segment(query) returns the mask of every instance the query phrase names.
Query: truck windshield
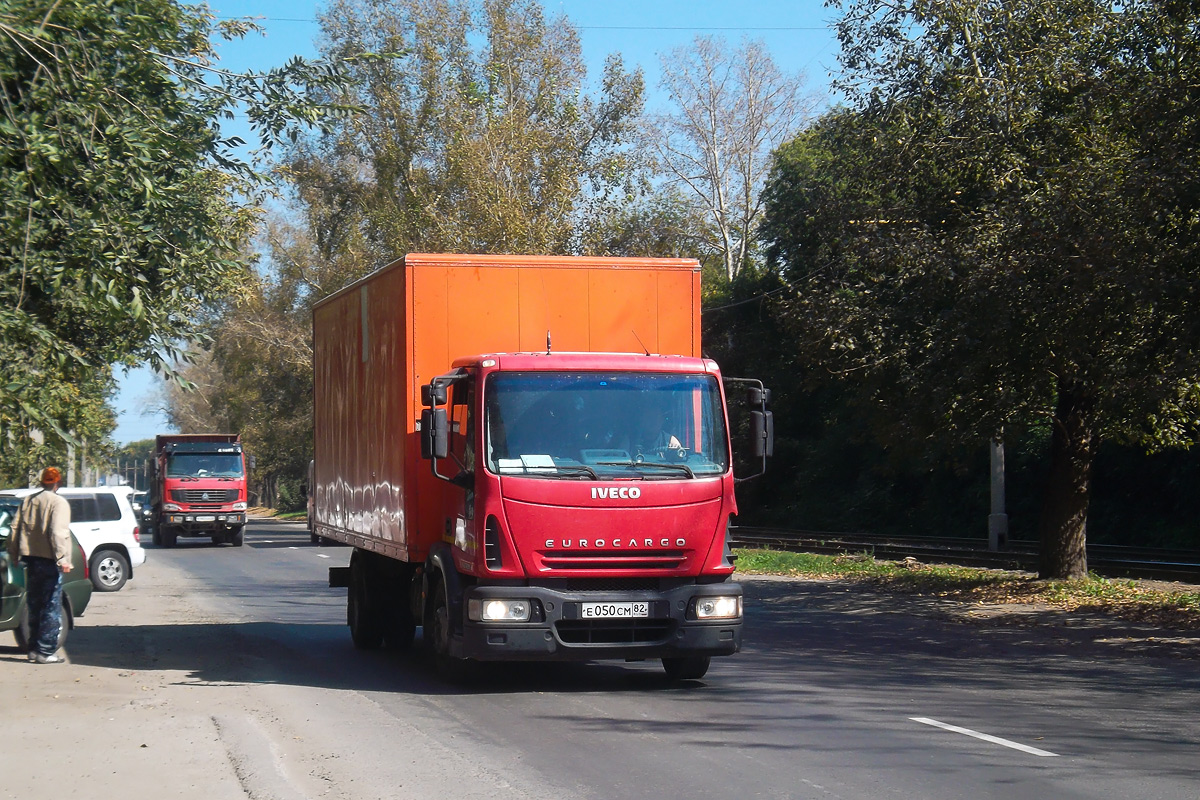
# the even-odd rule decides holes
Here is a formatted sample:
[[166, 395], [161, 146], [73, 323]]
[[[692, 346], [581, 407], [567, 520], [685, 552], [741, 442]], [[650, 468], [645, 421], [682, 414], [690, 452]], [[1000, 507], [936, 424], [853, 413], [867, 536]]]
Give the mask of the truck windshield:
[[513, 372], [492, 374], [488, 379], [485, 396], [487, 466], [491, 472], [560, 479], [636, 478], [653, 479], [676, 479], [725, 474], [729, 463], [728, 442], [719, 387], [714, 376], [702, 374]]
[[178, 453], [170, 456], [167, 467], [166, 478], [197, 478], [206, 477], [229, 478], [239, 478], [243, 476], [242, 457], [238, 454]]

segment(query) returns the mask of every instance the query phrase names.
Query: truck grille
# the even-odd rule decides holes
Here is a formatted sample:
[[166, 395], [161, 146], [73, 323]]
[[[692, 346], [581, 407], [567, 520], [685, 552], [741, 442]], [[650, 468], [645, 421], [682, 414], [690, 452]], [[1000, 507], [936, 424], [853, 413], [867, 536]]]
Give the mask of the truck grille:
[[601, 552], [579, 551], [565, 552], [552, 551], [540, 553], [543, 568], [550, 571], [563, 570], [674, 570], [679, 568], [685, 560], [685, 554], [681, 551], [663, 551], [651, 553], [636, 552]]
[[555, 625], [559, 637], [565, 644], [582, 645], [646, 644], [663, 643], [669, 638], [673, 625], [672, 619], [622, 619], [620, 620], [559, 620]]
[[237, 501], [239, 492], [237, 489], [226, 490], [222, 489], [188, 489], [184, 490], [171, 490], [171, 500], [191, 504], [219, 504]]
[[[606, 578], [571, 578], [561, 581], [563, 591], [574, 593], [583, 592], [623, 592], [638, 591], [657, 592], [662, 588], [659, 578], [632, 578], [608, 577]], [[552, 587], [555, 583], [547, 583]]]

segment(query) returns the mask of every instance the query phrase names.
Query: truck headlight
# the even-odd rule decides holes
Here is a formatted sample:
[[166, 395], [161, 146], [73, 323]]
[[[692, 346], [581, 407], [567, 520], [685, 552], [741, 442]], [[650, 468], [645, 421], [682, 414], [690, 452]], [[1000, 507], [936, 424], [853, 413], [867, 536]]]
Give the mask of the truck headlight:
[[183, 509], [180, 505], [172, 503], [163, 503], [162, 509], [166, 511], [180, 511]]
[[243, 501], [237, 502], [232, 505], [232, 511], [245, 511], [247, 508], [247, 503]]
[[742, 617], [742, 598], [738, 596], [713, 596], [711, 597], [699, 597], [695, 599], [695, 606], [696, 618], [701, 620], [722, 619], [734, 619]]
[[531, 617], [532, 604], [529, 600], [521, 599], [470, 599], [468, 603], [468, 617], [473, 621], [511, 621], [522, 622], [529, 621]]

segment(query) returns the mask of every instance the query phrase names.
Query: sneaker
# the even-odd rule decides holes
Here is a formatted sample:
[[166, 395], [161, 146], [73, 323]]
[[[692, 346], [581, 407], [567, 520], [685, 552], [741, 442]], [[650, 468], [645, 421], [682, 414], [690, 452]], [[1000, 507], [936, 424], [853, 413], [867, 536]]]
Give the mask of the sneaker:
[[64, 659], [56, 654], [44, 655], [38, 653], [36, 656], [36, 663], [41, 664], [50, 664], [63, 663]]
[[37, 650], [30, 650], [27, 655], [29, 662], [35, 662], [37, 657]]

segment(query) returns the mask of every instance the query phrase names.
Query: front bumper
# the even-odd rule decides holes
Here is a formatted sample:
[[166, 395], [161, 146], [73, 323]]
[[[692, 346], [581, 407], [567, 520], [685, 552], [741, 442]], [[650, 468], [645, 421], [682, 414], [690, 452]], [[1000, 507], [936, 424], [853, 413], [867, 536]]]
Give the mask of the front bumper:
[[186, 511], [182, 512], [163, 512], [160, 525], [173, 527], [183, 534], [208, 534], [213, 532], [239, 528], [245, 525], [246, 517], [245, 512], [203, 511]]
[[[475, 586], [467, 589], [462, 607], [461, 628], [451, 639], [452, 655], [484, 661], [511, 660], [551, 660], [638, 659], [730, 655], [741, 649], [742, 619], [696, 620], [693, 611], [695, 597], [742, 596], [742, 587], [735, 583], [684, 585], [667, 591], [564, 592], [542, 587]], [[527, 598], [533, 603], [533, 619], [528, 622], [485, 622], [469, 620], [466, 612], [471, 600], [485, 601], [498, 598]], [[582, 619], [581, 604], [585, 602], [621, 603], [647, 602], [651, 608], [649, 617], [630, 619]]]

